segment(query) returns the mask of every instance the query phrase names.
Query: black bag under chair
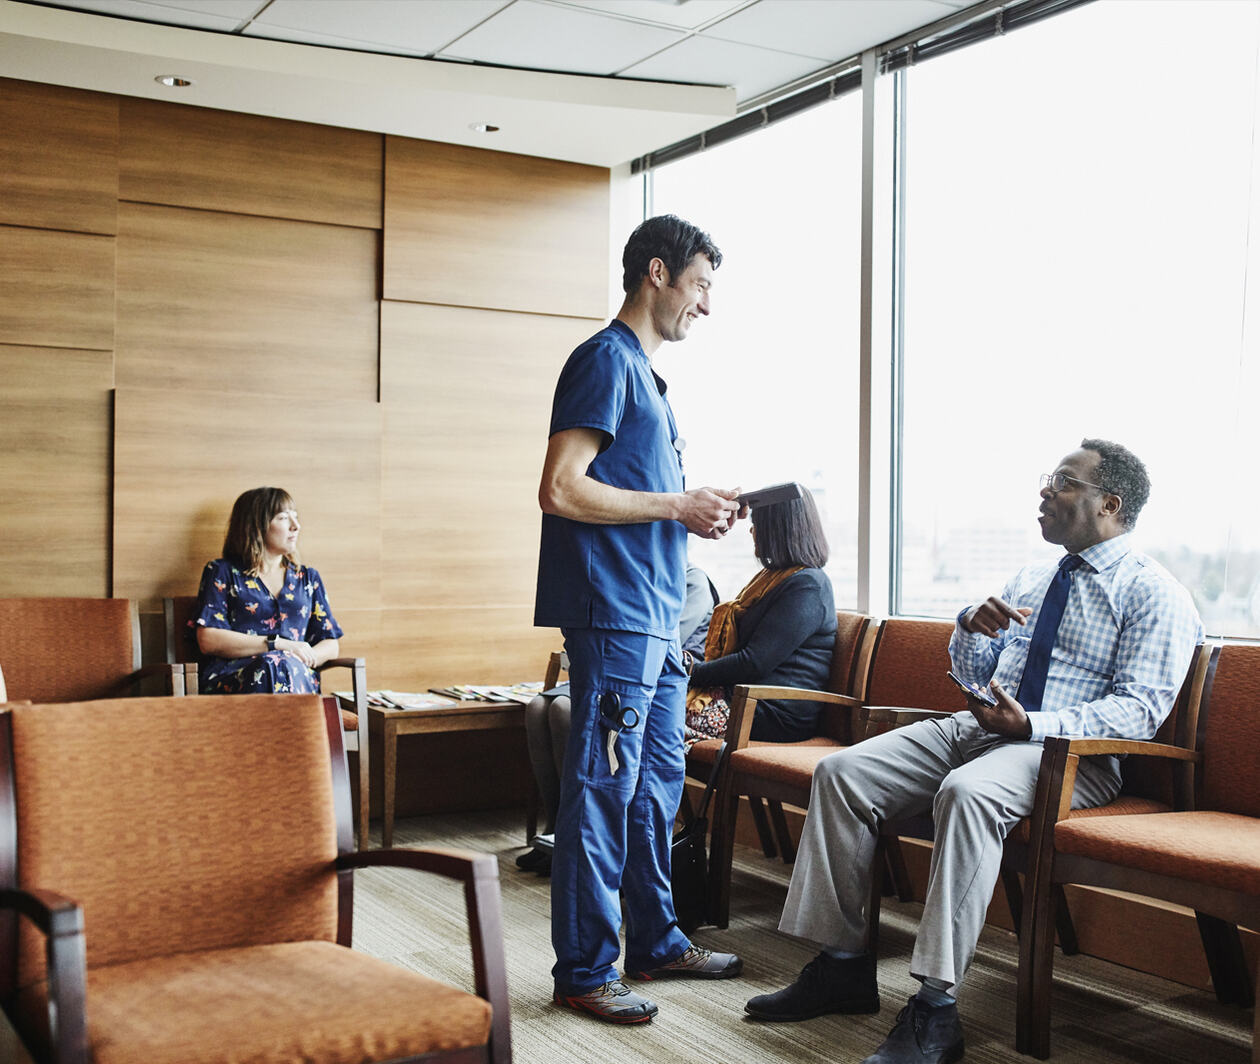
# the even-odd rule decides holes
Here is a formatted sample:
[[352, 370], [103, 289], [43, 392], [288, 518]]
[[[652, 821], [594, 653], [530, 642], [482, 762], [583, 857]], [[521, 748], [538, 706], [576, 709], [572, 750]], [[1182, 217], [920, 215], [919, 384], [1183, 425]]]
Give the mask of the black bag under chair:
[[707, 847], [708, 822], [707, 811], [725, 755], [727, 743], [723, 742], [719, 748], [708, 780], [696, 813], [685, 826], [680, 829], [671, 841], [671, 886], [678, 927], [687, 935], [699, 927], [712, 922], [709, 910], [709, 881]]

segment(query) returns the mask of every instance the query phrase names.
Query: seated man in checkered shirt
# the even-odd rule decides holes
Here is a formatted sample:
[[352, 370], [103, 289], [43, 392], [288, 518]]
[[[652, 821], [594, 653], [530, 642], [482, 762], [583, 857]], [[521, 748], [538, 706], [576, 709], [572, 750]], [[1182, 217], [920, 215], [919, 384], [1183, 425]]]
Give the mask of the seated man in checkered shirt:
[[[865, 913], [879, 822], [932, 811], [936, 832], [926, 899], [910, 970], [922, 982], [885, 1041], [863, 1064], [948, 1064], [963, 1058], [964, 1042], [954, 996], [971, 961], [1000, 869], [1004, 838], [1013, 825], [1032, 812], [1043, 737], [1051, 735], [1151, 739], [1173, 705], [1203, 628], [1188, 592], [1160, 565], [1132, 548], [1130, 532], [1150, 490], [1145, 466], [1128, 450], [1107, 440], [1087, 439], [1042, 480], [1039, 524], [1043, 538], [1068, 552], [1058, 562], [1024, 567], [999, 595], [961, 611], [949, 648], [955, 673], [989, 691], [994, 705], [968, 695], [966, 711], [900, 728], [827, 757], [816, 768], [809, 808], [780, 929], [824, 945], [791, 986], [747, 1001], [746, 1012], [763, 1021], [792, 1021], [829, 1013], [869, 1013], [879, 1011], [874, 958], [864, 952], [867, 930]], [[1082, 758], [1072, 801], [1075, 808], [1099, 806], [1114, 799], [1122, 783], [1115, 757]]]

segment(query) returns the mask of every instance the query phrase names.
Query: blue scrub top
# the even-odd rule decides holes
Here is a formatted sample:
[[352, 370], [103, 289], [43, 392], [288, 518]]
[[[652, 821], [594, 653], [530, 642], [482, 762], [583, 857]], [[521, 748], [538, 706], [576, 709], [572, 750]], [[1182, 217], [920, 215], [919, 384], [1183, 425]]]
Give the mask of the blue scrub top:
[[[679, 521], [666, 520], [627, 525], [596, 525], [543, 514], [534, 625], [544, 627], [616, 629], [675, 639], [685, 593], [686, 529]], [[588, 476], [619, 488], [651, 492], [682, 492], [685, 486], [674, 418], [665, 396], [666, 384], [654, 371], [633, 330], [617, 320], [573, 351], [559, 377], [553, 403], [550, 434], [576, 428], [592, 428], [607, 434], [612, 440], [590, 465]]]

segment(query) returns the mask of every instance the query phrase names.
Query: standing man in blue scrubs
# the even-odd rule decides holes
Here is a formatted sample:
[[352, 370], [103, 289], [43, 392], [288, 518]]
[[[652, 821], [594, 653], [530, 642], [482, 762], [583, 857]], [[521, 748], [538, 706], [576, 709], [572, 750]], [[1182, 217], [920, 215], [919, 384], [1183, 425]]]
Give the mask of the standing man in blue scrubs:
[[651, 358], [662, 342], [684, 340], [694, 320], [710, 312], [710, 288], [722, 255], [706, 233], [673, 215], [649, 218], [632, 233], [623, 254], [625, 301], [613, 322], [571, 353], [557, 384], [539, 498], [543, 513], [535, 625], [561, 628], [570, 664], [572, 723], [562, 780], [552, 875], [555, 1002], [615, 1023], [650, 1022], [658, 1006], [621, 982], [617, 968], [624, 891], [627, 976], [646, 980], [670, 977], [729, 978], [741, 973], [740, 958], [695, 947], [677, 926], [670, 887], [670, 840], [684, 781], [683, 721], [686, 681], [676, 632], [685, 595], [686, 533], [720, 539], [740, 516], [735, 490], [684, 487], [680, 439], [662, 380], [652, 369]]

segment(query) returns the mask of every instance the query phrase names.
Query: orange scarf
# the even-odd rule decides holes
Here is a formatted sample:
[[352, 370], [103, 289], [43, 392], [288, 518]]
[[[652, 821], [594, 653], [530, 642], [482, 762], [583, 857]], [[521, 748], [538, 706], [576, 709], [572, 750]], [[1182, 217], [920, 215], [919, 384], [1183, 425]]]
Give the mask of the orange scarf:
[[[803, 565], [784, 569], [761, 569], [732, 601], [720, 603], [713, 608], [706, 640], [704, 657], [707, 662], [738, 651], [737, 621], [750, 607], [777, 588], [781, 583], [801, 570]], [[723, 688], [689, 689], [687, 699], [687, 711], [697, 712], [725, 693]]]

